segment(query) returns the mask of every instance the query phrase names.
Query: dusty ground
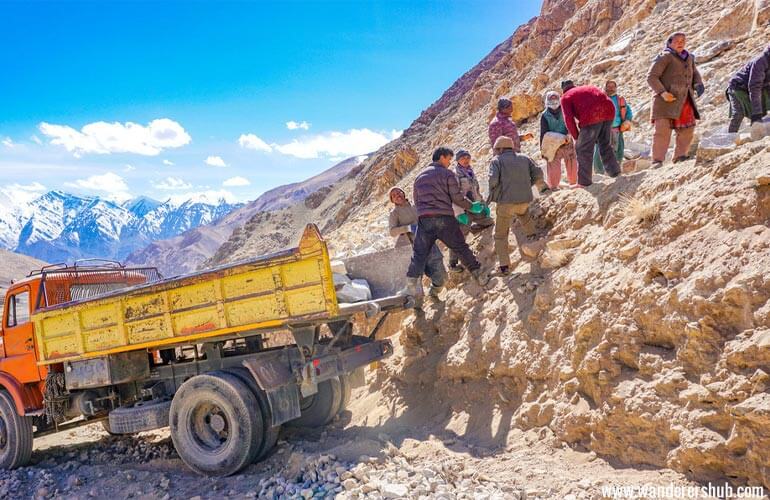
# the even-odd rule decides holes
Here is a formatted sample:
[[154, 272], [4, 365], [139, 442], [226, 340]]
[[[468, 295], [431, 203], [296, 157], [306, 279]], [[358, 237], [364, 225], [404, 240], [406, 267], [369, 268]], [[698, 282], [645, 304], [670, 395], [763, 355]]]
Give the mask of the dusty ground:
[[[0, 496], [6, 498], [227, 498], [284, 497], [310, 495], [349, 498], [360, 494], [372, 498], [394, 498], [406, 491], [409, 497], [452, 498], [602, 498], [602, 487], [621, 485], [698, 486], [681, 475], [666, 469], [631, 469], [611, 463], [591, 453], [554, 445], [553, 435], [545, 429], [537, 431], [506, 430], [505, 444], [485, 442], [481, 447], [477, 437], [463, 437], [463, 418], [455, 419], [440, 432], [435, 424], [442, 419], [444, 402], [423, 406], [435, 410], [393, 418], [397, 412], [378, 403], [376, 374], [368, 374], [373, 386], [356, 389], [350, 410], [325, 430], [302, 432], [285, 430], [272, 456], [229, 478], [205, 478], [192, 473], [175, 454], [167, 429], [142, 434], [135, 437], [112, 437], [95, 424], [36, 440], [32, 465], [12, 472], [0, 472]], [[495, 422], [486, 423], [494, 433]]]

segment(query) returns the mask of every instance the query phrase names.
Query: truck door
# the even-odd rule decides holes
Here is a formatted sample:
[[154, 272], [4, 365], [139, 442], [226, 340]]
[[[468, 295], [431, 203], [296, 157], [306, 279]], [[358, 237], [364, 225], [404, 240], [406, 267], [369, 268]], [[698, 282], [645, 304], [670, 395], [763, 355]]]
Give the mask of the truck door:
[[10, 374], [20, 382], [24, 383], [35, 382], [41, 380], [37, 365], [33, 336], [34, 332], [31, 320], [31, 293], [28, 286], [21, 286], [7, 292], [3, 320], [5, 359], [0, 360], [0, 369]]

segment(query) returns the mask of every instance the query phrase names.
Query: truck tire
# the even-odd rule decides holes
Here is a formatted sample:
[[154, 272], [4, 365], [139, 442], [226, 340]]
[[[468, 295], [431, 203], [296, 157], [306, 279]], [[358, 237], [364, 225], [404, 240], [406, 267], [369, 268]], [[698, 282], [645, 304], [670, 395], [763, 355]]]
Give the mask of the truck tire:
[[127, 434], [131, 434], [166, 427], [169, 425], [169, 413], [172, 401], [160, 399], [147, 401], [140, 401], [131, 406], [121, 407], [111, 411], [108, 416], [108, 421], [103, 422], [104, 429], [109, 433], [114, 435]]
[[347, 374], [342, 374], [339, 378], [341, 386], [341, 399], [339, 408], [336, 414], [339, 414], [346, 410], [351, 398], [352, 394], [352, 386], [349, 379]]
[[268, 400], [267, 395], [259, 386], [250, 371], [245, 367], [234, 367], [222, 371], [231, 373], [240, 378], [251, 390], [256, 396], [259, 406], [264, 424], [263, 426], [264, 430], [261, 443], [254, 459], [254, 463], [263, 460], [274, 447], [278, 439], [281, 427], [280, 425], [275, 426], [271, 426], [272, 417]]
[[31, 458], [33, 438], [32, 418], [18, 415], [13, 399], [8, 392], [0, 389], [0, 469], [14, 469], [26, 465]]
[[170, 419], [171, 437], [177, 452], [185, 463], [194, 471], [203, 475], [227, 476], [233, 474], [252, 462], [259, 448], [264, 426], [256, 397], [244, 382], [231, 373], [217, 371], [192, 377], [181, 385], [171, 403]]
[[314, 428], [323, 426], [329, 423], [337, 414], [339, 410], [342, 397], [342, 393], [340, 381], [337, 377], [318, 383], [318, 390], [316, 394], [300, 399], [301, 416], [286, 423], [286, 425], [294, 427], [309, 427]]

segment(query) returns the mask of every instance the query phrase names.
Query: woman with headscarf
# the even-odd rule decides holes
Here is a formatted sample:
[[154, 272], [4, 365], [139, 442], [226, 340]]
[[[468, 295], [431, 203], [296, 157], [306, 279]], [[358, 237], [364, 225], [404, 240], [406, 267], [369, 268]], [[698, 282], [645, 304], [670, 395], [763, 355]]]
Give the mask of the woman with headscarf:
[[653, 139], [652, 151], [653, 167], [661, 167], [670, 143], [672, 130], [676, 132], [676, 142], [674, 156], [674, 163], [688, 159], [687, 154], [693, 139], [696, 120], [700, 118], [695, 101], [695, 96], [701, 96], [705, 90], [702, 79], [696, 67], [693, 55], [685, 49], [686, 37], [684, 33], [678, 32], [671, 35], [667, 40], [666, 48], [655, 59], [648, 73], [647, 81], [654, 93], [654, 97], [651, 118], [655, 129]]
[[540, 123], [540, 136], [541, 154], [546, 160], [546, 181], [549, 188], [553, 190], [558, 189], [561, 180], [562, 162], [564, 164], [569, 184], [573, 186], [577, 184], [577, 160], [575, 147], [565, 124], [560, 103], [560, 96], [558, 92], [548, 91], [545, 97], [545, 109], [541, 116]]

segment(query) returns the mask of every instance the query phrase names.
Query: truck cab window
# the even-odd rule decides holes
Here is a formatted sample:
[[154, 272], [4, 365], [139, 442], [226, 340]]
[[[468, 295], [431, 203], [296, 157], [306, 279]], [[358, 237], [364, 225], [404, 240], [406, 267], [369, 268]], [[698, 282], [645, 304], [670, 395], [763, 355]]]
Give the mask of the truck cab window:
[[29, 292], [24, 291], [16, 294], [10, 297], [7, 324], [10, 327], [17, 326], [29, 322], [30, 317], [29, 308]]

